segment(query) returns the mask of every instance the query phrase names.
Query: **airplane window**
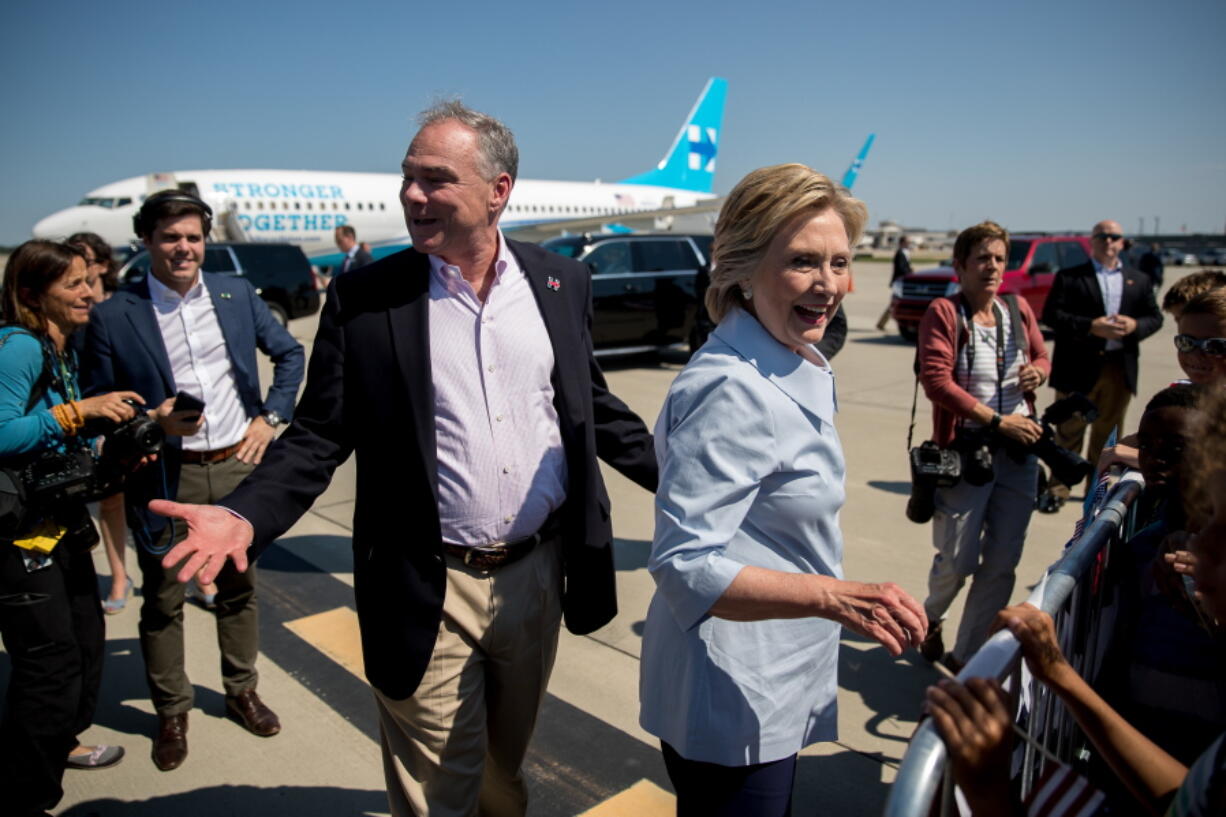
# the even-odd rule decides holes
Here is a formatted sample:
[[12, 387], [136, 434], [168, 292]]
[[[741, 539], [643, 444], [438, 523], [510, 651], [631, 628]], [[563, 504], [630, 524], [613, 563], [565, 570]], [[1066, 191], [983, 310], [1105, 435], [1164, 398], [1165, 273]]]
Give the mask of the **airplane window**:
[[308, 210], [312, 210], [313, 208], [313, 203], [308, 201], [306, 204], [306, 209]]
[[132, 199], [129, 197], [124, 197], [117, 200], [117, 206], [121, 206], [120, 207], [129, 205], [132, 203]]
[[290, 202], [286, 201], [285, 200], [282, 204], [282, 210], [286, 210], [290, 209]]
[[379, 207], [380, 211], [384, 211], [386, 209], [385, 205], [382, 201], [379, 205]]
[[257, 209], [262, 210], [264, 209], [264, 203], [262, 200], [257, 202]]
[[363, 208], [363, 204], [359, 201], [356, 205], [357, 210], [362, 210]]
[[347, 210], [347, 211], [351, 209], [350, 207], [350, 203], [349, 202], [345, 202], [345, 204], [344, 209]]
[[250, 210], [251, 208], [251, 202], [249, 201], [245, 201], [244, 204], [245, 209]]
[[300, 202], [295, 201], [294, 204], [294, 209], [297, 210], [301, 209], [301, 207]]
[[333, 206], [333, 210], [338, 210], [339, 208], [339, 202], [334, 201], [332, 202]]

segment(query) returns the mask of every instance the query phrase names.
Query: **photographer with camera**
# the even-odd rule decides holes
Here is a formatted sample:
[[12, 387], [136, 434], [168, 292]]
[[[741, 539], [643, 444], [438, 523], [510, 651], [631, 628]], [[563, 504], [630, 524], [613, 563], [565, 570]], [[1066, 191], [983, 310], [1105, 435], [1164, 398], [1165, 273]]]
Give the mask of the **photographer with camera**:
[[90, 725], [99, 689], [105, 632], [91, 550], [99, 539], [84, 505], [96, 479], [91, 430], [125, 423], [133, 418], [142, 399], [134, 392], [118, 391], [80, 399], [76, 355], [67, 343], [70, 336], [88, 322], [93, 299], [84, 258], [77, 249], [49, 241], [33, 240], [18, 246], [7, 263], [3, 300], [6, 323], [0, 327], [0, 476], [0, 632], [11, 661], [11, 673], [0, 726], [0, 785], [7, 815], [45, 815], [62, 797], [61, 779], [66, 766], [98, 768], [118, 762], [124, 751], [118, 746], [79, 746], [76, 736]]
[[[1009, 234], [997, 224], [987, 221], [960, 232], [954, 247], [954, 265], [961, 285], [961, 293], [933, 301], [920, 323], [918, 350], [919, 379], [933, 405], [933, 443], [942, 449], [956, 449], [961, 455], [961, 479], [943, 487], [913, 485], [914, 494], [932, 491], [933, 542], [936, 550], [924, 607], [931, 627], [919, 651], [930, 662], [945, 656], [941, 620], [968, 577], [974, 577], [949, 663], [958, 667], [983, 644], [995, 613], [1008, 604], [1033, 506], [1039, 465], [1031, 449], [1043, 436], [1043, 429], [1033, 418], [1033, 391], [1044, 382], [1051, 368], [1035, 316], [1025, 301], [1011, 296], [997, 297], [1009, 252]], [[916, 496], [907, 510], [912, 519]]]

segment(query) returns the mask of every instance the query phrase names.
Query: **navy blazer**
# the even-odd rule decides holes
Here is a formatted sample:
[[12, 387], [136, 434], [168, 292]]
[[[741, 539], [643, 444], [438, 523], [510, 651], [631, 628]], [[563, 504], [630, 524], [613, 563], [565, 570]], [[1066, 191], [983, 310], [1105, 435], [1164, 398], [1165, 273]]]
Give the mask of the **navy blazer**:
[[[1042, 321], [1055, 332], [1055, 341], [1050, 384], [1056, 391], [1088, 393], [1097, 381], [1105, 362], [1106, 339], [1090, 334], [1091, 321], [1107, 314], [1103, 296], [1092, 261], [1082, 264], [1060, 270], [1056, 275], [1044, 306]], [[1124, 372], [1127, 387], [1135, 395], [1137, 390], [1139, 343], [1162, 327], [1163, 319], [1155, 300], [1150, 277], [1138, 270], [1126, 266], [1123, 270], [1124, 283], [1119, 313], [1136, 319], [1136, 331], [1122, 339]]]
[[[446, 572], [438, 507], [435, 411], [428, 318], [430, 268], [428, 256], [409, 249], [332, 280], [313, 347], [306, 386], [294, 420], [250, 477], [220, 503], [246, 517], [254, 527], [253, 558], [290, 527], [327, 487], [335, 469], [353, 453], [358, 462], [353, 532], [355, 594], [367, 679], [389, 698], [404, 699], [417, 688], [433, 651], [442, 612]], [[609, 391], [592, 354], [590, 274], [584, 265], [529, 244], [507, 241], [531, 284], [556, 358], [552, 381], [567, 466], [567, 498], [561, 510], [565, 588], [560, 588], [566, 625], [573, 633], [591, 632], [611, 619], [616, 611], [610, 506], [597, 461], [598, 456], [646, 489], [655, 490], [657, 471], [652, 439], [643, 422]]]
[[[202, 272], [220, 324], [241, 401], [249, 418], [269, 409], [288, 419], [292, 414], [297, 391], [303, 377], [305, 356], [303, 348], [273, 317], [250, 283], [242, 278]], [[146, 281], [129, 290], [120, 292], [94, 308], [86, 332], [85, 350], [81, 366], [82, 386], [88, 395], [126, 389], [140, 394], [152, 409], [177, 391]], [[143, 469], [126, 480], [125, 491], [129, 520], [136, 543], [148, 547], [154, 543], [168, 520], [149, 512], [145, 507], [152, 498], [175, 498], [177, 494], [181, 437], [169, 437], [161, 459], [163, 467], [154, 466]], [[260, 349], [274, 362], [274, 378], [266, 397], [261, 398], [255, 349]]]

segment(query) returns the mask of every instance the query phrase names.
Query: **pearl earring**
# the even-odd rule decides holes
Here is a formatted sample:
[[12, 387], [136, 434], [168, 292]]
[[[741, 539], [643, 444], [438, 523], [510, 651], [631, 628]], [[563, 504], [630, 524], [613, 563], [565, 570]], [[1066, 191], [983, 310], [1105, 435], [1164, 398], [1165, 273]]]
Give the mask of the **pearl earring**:
[[741, 286], [741, 293], [744, 300], [748, 301], [752, 299], [753, 294], [751, 285], [747, 284]]

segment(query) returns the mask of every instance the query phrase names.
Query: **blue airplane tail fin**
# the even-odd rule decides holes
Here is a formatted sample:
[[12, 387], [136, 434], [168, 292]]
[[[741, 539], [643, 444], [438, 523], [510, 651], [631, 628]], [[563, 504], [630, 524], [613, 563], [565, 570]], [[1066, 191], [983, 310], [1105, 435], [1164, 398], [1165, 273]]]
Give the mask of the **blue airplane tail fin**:
[[653, 170], [622, 180], [622, 183], [669, 187], [706, 193], [712, 192], [715, 167], [726, 95], [727, 80], [713, 76], [709, 81], [665, 156]]
[[860, 151], [846, 172], [841, 182], [842, 186], [850, 191], [854, 184], [872, 146], [875, 139], [875, 133], [870, 133]]

